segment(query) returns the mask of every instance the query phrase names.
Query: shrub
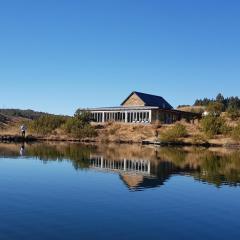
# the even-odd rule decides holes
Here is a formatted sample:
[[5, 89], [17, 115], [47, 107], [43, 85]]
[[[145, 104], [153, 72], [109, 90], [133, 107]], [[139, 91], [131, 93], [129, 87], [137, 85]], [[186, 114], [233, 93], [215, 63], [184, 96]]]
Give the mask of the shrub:
[[219, 134], [225, 134], [225, 135], [229, 134], [231, 130], [230, 127], [227, 126], [225, 121], [222, 117], [218, 117], [213, 115], [209, 115], [205, 117], [201, 120], [201, 129], [208, 137], [212, 137]]
[[84, 124], [90, 124], [91, 120], [92, 120], [91, 117], [91, 113], [87, 111], [83, 111], [79, 109], [75, 112], [74, 117], [75, 118], [77, 119]]
[[238, 124], [234, 129], [233, 127], [232, 134], [231, 135], [234, 140], [240, 141], [240, 123], [238, 123]]
[[117, 128], [111, 128], [109, 131], [110, 135], [112, 135], [116, 134], [117, 130]]
[[51, 133], [65, 123], [67, 119], [68, 118], [63, 116], [45, 115], [47, 116], [42, 116], [37, 119], [30, 122], [27, 125], [30, 131], [39, 134], [49, 134]]
[[220, 116], [224, 109], [224, 105], [222, 103], [218, 102], [211, 102], [213, 103], [209, 103], [208, 107], [207, 105], [207, 110], [210, 114], [218, 116]]
[[91, 119], [90, 117], [90, 113], [88, 112], [83, 112], [79, 110], [77, 110], [74, 116], [74, 117], [68, 119], [66, 122], [62, 127], [64, 131], [74, 137], [79, 138], [95, 137], [97, 135], [96, 131], [90, 124]]
[[194, 144], [204, 144], [208, 143], [208, 142], [205, 136], [203, 136], [199, 134], [195, 135], [193, 135], [192, 138]]
[[186, 137], [188, 134], [187, 130], [185, 126], [179, 123], [178, 123], [170, 129], [162, 133], [161, 132], [160, 138], [162, 141], [169, 142], [174, 142], [176, 141], [180, 138]]
[[227, 115], [231, 120], [235, 120], [239, 118], [240, 116], [240, 110], [238, 108], [234, 107], [229, 107], [227, 110]]

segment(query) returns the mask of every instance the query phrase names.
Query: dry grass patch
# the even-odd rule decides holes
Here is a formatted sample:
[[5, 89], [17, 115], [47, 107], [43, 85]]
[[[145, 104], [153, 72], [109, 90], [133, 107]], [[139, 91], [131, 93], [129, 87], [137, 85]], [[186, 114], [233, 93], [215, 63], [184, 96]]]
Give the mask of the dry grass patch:
[[154, 139], [156, 133], [156, 129], [151, 124], [147, 125], [139, 124], [139, 125], [120, 123], [109, 123], [107, 124], [106, 124], [104, 129], [98, 130], [99, 134], [99, 139], [102, 141], [107, 141], [105, 142], [112, 141], [122, 141], [137, 142], [141, 142], [142, 140], [149, 139]]

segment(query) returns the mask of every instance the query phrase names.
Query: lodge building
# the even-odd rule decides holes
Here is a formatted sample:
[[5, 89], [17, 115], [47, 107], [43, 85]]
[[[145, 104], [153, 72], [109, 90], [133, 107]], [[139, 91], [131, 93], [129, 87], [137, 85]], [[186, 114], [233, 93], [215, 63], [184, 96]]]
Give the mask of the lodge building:
[[134, 91], [124, 100], [120, 106], [116, 107], [112, 107], [92, 108], [82, 109], [82, 111], [89, 111], [91, 114], [93, 122], [101, 123], [108, 122], [113, 122], [136, 123], [150, 123], [159, 122], [163, 123], [168, 124], [185, 119], [189, 121], [195, 120], [200, 118], [200, 115], [195, 113], [187, 112], [176, 110], [163, 98], [160, 96], [153, 95]]

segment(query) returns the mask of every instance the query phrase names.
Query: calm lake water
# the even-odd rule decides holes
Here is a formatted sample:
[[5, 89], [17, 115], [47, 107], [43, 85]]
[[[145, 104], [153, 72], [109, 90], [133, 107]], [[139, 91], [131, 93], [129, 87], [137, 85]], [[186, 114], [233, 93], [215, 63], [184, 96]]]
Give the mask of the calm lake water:
[[42, 144], [38, 143], [33, 145], [0, 144], [0, 239], [7, 239], [11, 240], [20, 239], [85, 239], [202, 239], [240, 239], [240, 152], [228, 151], [221, 149], [212, 150], [198, 149], [161, 148], [150, 146], [124, 145], [107, 145], [91, 146], [75, 144]]

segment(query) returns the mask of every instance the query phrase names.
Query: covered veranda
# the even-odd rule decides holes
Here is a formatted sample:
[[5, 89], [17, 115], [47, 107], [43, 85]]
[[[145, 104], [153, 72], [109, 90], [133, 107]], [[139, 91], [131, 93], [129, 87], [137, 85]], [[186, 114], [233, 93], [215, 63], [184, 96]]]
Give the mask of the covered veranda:
[[136, 123], [151, 123], [152, 121], [152, 110], [157, 108], [142, 107], [140, 108], [129, 108], [124, 107], [120, 108], [107, 108], [99, 109], [101, 108], [95, 109], [88, 109], [91, 113], [91, 117], [94, 122], [102, 123], [107, 122], [115, 122]]

